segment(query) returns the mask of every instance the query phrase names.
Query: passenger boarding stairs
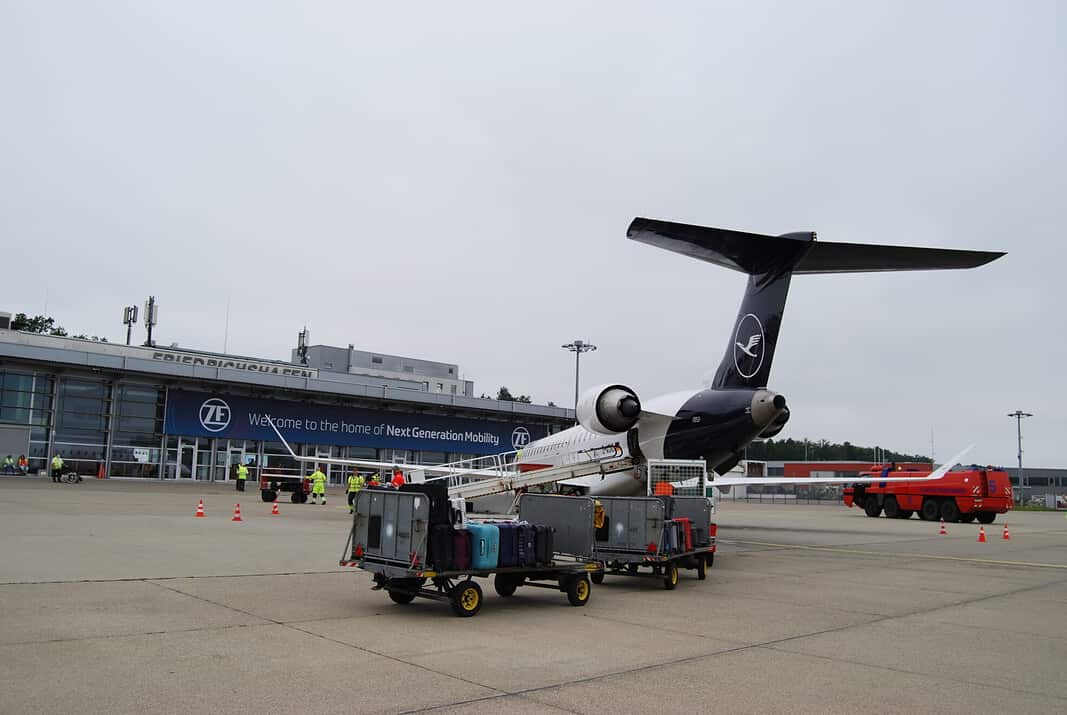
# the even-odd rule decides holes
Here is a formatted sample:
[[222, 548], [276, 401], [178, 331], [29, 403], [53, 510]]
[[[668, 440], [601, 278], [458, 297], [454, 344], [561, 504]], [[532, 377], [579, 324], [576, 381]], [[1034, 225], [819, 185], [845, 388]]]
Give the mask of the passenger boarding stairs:
[[427, 478], [427, 482], [447, 482], [450, 497], [475, 498], [518, 491], [524, 488], [540, 486], [564, 480], [598, 474], [607, 474], [632, 468], [635, 462], [630, 458], [587, 459], [580, 456], [574, 463], [562, 466], [545, 468], [524, 472], [519, 471], [516, 461], [517, 451], [470, 459], [443, 465], [435, 465], [434, 470], [450, 470], [455, 472], [444, 476]]

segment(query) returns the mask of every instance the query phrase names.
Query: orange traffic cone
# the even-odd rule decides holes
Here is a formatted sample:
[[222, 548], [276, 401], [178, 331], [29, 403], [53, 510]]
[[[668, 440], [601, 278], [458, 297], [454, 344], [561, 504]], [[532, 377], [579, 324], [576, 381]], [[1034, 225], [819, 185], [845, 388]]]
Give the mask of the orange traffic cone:
[[1009, 524], [1005, 523], [1002, 535], [1002, 540], [1009, 540], [1011, 539], [1008, 528], [1008, 525]]
[[979, 535], [977, 539], [978, 543], [986, 543], [987, 541], [986, 535], [984, 531], [984, 526], [981, 525]]
[[200, 498], [198, 506], [196, 510], [195, 517], [201, 518], [205, 517], [204, 506], [204, 502]]
[[235, 504], [234, 513], [231, 521], [236, 522], [242, 522], [243, 520], [241, 516], [239, 503]]
[[273, 503], [271, 514], [272, 515], [280, 515], [280, 513], [277, 500], [275, 499]]
[[940, 526], [939, 535], [947, 535], [947, 531], [945, 525], [944, 519], [942, 518], [940, 522]]

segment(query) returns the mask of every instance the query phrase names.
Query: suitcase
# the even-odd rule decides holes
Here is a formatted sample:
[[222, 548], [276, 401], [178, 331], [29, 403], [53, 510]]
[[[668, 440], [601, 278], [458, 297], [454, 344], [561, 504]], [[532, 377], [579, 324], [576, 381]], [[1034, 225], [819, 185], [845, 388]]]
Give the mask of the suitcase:
[[467, 529], [457, 530], [452, 532], [453, 544], [453, 570], [466, 570], [471, 568], [471, 534]]
[[437, 480], [421, 483], [406, 483], [400, 486], [400, 491], [421, 493], [427, 495], [430, 500], [429, 522], [431, 526], [451, 523], [448, 488], [444, 480]]
[[664, 537], [661, 552], [668, 554], [678, 552], [679, 540], [679, 532], [678, 523], [671, 521], [664, 522]]
[[526, 522], [518, 522], [518, 529], [519, 566], [536, 566], [536, 531], [533, 525]]
[[684, 551], [689, 552], [693, 550], [694, 541], [692, 523], [690, 519], [685, 517], [678, 517], [673, 520], [679, 525], [680, 537], [680, 546]]
[[450, 526], [446, 524], [431, 526], [430, 531], [428, 560], [438, 571], [447, 571], [453, 569], [453, 532]]
[[519, 529], [517, 523], [513, 522], [494, 522], [499, 531], [499, 543], [498, 566], [502, 568], [511, 567], [519, 566]]
[[536, 534], [535, 539], [535, 557], [537, 565], [547, 566], [552, 564], [554, 555], [554, 540], [552, 527], [543, 525], [536, 525], [535, 530]]
[[705, 527], [697, 526], [693, 528], [694, 536], [693, 535], [694, 542], [694, 546], [699, 547], [705, 547], [710, 544], [709, 535], [709, 530]]
[[471, 535], [471, 553], [472, 568], [478, 570], [490, 570], [498, 567], [499, 549], [499, 530], [496, 525], [470, 522], [467, 529]]

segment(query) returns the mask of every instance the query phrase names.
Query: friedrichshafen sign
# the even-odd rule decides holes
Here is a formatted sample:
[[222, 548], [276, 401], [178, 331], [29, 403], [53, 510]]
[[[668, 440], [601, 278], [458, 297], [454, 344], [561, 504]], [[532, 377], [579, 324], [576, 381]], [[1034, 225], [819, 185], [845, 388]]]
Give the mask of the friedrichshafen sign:
[[277, 437], [269, 425], [271, 420], [288, 442], [484, 454], [510, 451], [548, 435], [544, 426], [521, 422], [507, 422], [350, 408], [199, 392], [169, 390], [164, 426], [167, 434], [276, 441]]

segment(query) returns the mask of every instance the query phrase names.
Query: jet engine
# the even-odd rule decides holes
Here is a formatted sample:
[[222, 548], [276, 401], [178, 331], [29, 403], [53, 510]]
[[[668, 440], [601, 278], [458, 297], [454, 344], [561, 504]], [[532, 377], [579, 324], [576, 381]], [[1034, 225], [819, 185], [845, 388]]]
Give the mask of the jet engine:
[[790, 416], [789, 408], [785, 407], [779, 415], [775, 419], [759, 436], [760, 439], [766, 439], [776, 436], [784, 427], [788, 421]]
[[577, 405], [577, 419], [586, 430], [601, 434], [614, 434], [628, 431], [636, 424], [641, 412], [641, 404], [635, 392], [626, 386], [615, 384], [608, 384], [592, 388], [584, 393]]

